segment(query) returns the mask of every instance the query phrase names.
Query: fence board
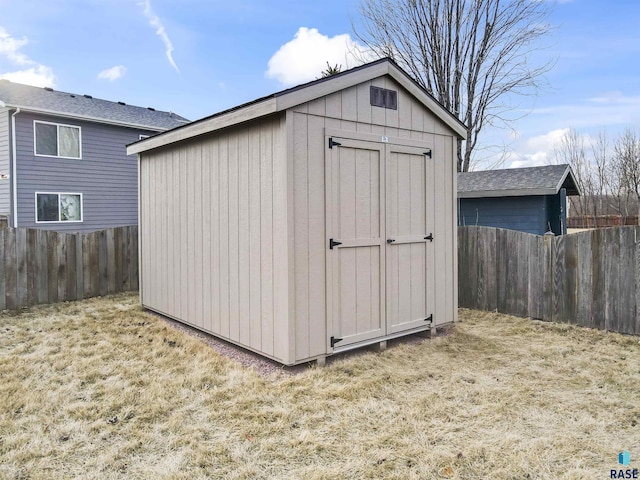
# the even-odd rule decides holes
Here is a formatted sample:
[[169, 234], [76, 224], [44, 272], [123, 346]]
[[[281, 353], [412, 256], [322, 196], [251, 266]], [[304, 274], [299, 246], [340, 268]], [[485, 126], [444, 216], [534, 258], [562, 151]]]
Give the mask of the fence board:
[[530, 253], [528, 235], [520, 232], [514, 232], [517, 234], [512, 237], [512, 241], [516, 243], [517, 257], [515, 262], [516, 272], [516, 282], [515, 280], [516, 296], [515, 307], [514, 314], [521, 316], [529, 316], [528, 308], [529, 302], [529, 291], [528, 287], [529, 269], [529, 264], [528, 260]]
[[[567, 236], [538, 236], [487, 227], [459, 227], [459, 297], [463, 306], [506, 313], [552, 321], [564, 322], [625, 333], [640, 334], [640, 247], [638, 243], [640, 227], [621, 227], [577, 233]], [[490, 304], [493, 297], [496, 305]]]
[[68, 301], [66, 287], [66, 276], [67, 272], [66, 263], [66, 235], [58, 233], [56, 246], [57, 248], [56, 254], [57, 268], [57, 295], [58, 301]]
[[528, 269], [528, 283], [527, 287], [528, 291], [528, 316], [535, 319], [542, 319], [542, 305], [543, 291], [542, 291], [544, 255], [543, 254], [543, 239], [538, 236], [532, 235], [528, 237], [529, 246]]
[[25, 229], [18, 229], [16, 232], [16, 244], [17, 278], [17, 305], [27, 305], [27, 237]]
[[138, 257], [139, 252], [138, 245], [138, 225], [134, 225], [129, 228], [129, 251], [131, 254], [131, 260], [129, 263], [129, 277], [131, 280], [131, 290], [138, 290], [140, 286], [140, 279], [138, 270], [138, 266], [139, 262]]
[[552, 298], [553, 320], [557, 322], [566, 322], [567, 318], [565, 310], [565, 297], [564, 292], [565, 277], [564, 273], [565, 265], [565, 237], [562, 236], [554, 239], [554, 264], [552, 272], [553, 281], [552, 284]]
[[96, 232], [98, 247], [98, 290], [100, 296], [108, 294], [108, 254], [107, 237], [104, 231]]
[[574, 235], [577, 239], [578, 258], [577, 275], [577, 283], [576, 287], [577, 295], [576, 323], [585, 326], [594, 327], [593, 312], [594, 297], [593, 296], [593, 276], [592, 251], [593, 237], [592, 232], [584, 232], [579, 235]]
[[616, 331], [619, 326], [619, 320], [618, 309], [620, 294], [619, 284], [620, 242], [619, 229], [615, 228], [609, 228], [604, 231], [607, 252], [603, 257], [605, 261], [605, 295], [606, 315], [605, 319], [606, 323], [605, 329]]
[[66, 261], [66, 271], [65, 280], [66, 300], [75, 300], [78, 298], [77, 293], [77, 287], [76, 280], [77, 276], [76, 245], [76, 239], [75, 235], [65, 235]]
[[496, 232], [496, 269], [497, 309], [498, 311], [508, 313], [507, 294], [508, 272], [508, 257], [506, 249], [508, 248], [506, 241], [506, 231], [499, 228]]
[[58, 253], [59, 233], [47, 230], [46, 234], [47, 240], [47, 258], [48, 280], [48, 302], [53, 303], [59, 301], [58, 292]]
[[27, 234], [26, 242], [27, 240], [26, 251], [35, 253], [28, 256], [27, 261], [27, 296], [26, 305], [34, 305], [38, 303], [37, 295], [38, 291], [39, 265], [38, 260], [38, 240], [37, 235], [38, 231], [34, 229], [30, 229], [26, 232]]
[[6, 299], [6, 267], [5, 262], [6, 254], [5, 241], [6, 227], [4, 228], [0, 228], [0, 294], [0, 309], [3, 310], [7, 308]]
[[76, 298], [81, 299], [85, 298], [84, 287], [84, 276], [83, 253], [83, 237], [80, 233], [76, 233], [75, 236], [76, 258]]
[[106, 260], [107, 264], [106, 273], [106, 277], [107, 293], [114, 293], [116, 290], [116, 258], [114, 229], [104, 231], [106, 246]]
[[631, 334], [635, 333], [635, 324], [634, 320], [636, 315], [635, 296], [635, 291], [637, 287], [635, 283], [635, 260], [635, 241], [636, 233], [635, 228], [622, 229], [619, 233], [620, 244], [619, 253], [620, 276], [619, 277], [619, 290], [620, 294], [618, 310], [619, 320], [617, 331], [623, 333]]
[[6, 308], [11, 309], [15, 309], [19, 307], [17, 300], [17, 264], [16, 241], [16, 231], [13, 229], [7, 229], [5, 232], [5, 256], [6, 300]]
[[582, 325], [602, 329], [606, 329], [606, 308], [604, 291], [606, 287], [605, 279], [606, 277], [604, 264], [605, 256], [600, 254], [604, 249], [606, 245], [604, 238], [604, 230], [596, 230], [592, 232], [591, 258], [592, 268], [592, 290], [593, 308], [591, 325], [585, 325], [583, 322]]
[[483, 250], [483, 256], [484, 260], [481, 265], [482, 269], [482, 283], [483, 281], [482, 295], [479, 302], [484, 310], [494, 311], [497, 307], [496, 280], [496, 229], [484, 229], [482, 238], [478, 239], [478, 244]]
[[542, 319], [544, 320], [553, 321], [553, 283], [554, 261], [554, 245], [555, 245], [553, 237], [546, 235], [543, 238], [543, 260], [544, 258], [542, 281], [543, 281], [542, 290], [543, 294], [542, 303]]
[[634, 261], [635, 293], [634, 297], [635, 299], [635, 315], [633, 320], [635, 324], [633, 330], [635, 334], [640, 334], [640, 249], [638, 245], [640, 241], [640, 228], [634, 228], [635, 257]]
[[96, 231], [86, 235], [83, 239], [83, 267], [85, 284], [84, 282], [85, 297], [89, 298], [99, 295], [99, 270], [98, 247], [98, 239]]

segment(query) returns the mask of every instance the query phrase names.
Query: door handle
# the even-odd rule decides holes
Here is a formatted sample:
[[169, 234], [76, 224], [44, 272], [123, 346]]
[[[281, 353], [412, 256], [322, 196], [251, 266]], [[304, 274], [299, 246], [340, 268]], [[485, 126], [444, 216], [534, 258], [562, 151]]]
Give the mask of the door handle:
[[392, 238], [388, 239], [385, 241], [389, 244], [391, 244], [395, 242], [395, 239], [390, 239]]

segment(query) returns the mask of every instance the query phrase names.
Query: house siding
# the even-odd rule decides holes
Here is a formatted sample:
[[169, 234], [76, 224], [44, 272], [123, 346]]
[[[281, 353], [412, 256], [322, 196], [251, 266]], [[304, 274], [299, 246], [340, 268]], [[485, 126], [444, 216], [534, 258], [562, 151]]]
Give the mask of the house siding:
[[11, 210], [11, 160], [11, 145], [10, 130], [9, 126], [10, 122], [10, 111], [6, 108], [0, 108], [0, 174], [5, 174], [9, 177], [5, 179], [0, 179], [0, 215], [9, 215]]
[[[430, 272], [432, 285], [438, 284], [433, 313], [436, 324], [444, 324], [456, 321], [457, 301], [457, 266], [456, 201], [456, 165], [452, 160], [456, 143], [453, 131], [390, 77], [383, 76], [297, 106], [287, 112], [289, 152], [289, 244], [293, 247], [289, 262], [291, 295], [289, 316], [294, 319], [295, 359], [300, 360], [326, 354], [327, 302], [325, 264], [326, 246], [325, 223], [325, 129], [341, 130], [347, 138], [350, 132], [386, 136], [401, 144], [403, 139], [424, 142], [432, 147], [434, 172], [431, 186], [435, 192], [436, 205], [432, 217], [433, 233], [438, 240], [439, 249]], [[373, 107], [370, 103], [370, 85], [398, 91], [398, 110]]]
[[[50, 116], [21, 112], [16, 117], [18, 193], [18, 226], [23, 227], [33, 227], [59, 231], [85, 232], [112, 227], [137, 224], [137, 156], [126, 154], [126, 145], [138, 140], [140, 134], [150, 135], [154, 132]], [[72, 125], [81, 127], [81, 159], [67, 159], [34, 155], [34, 120]], [[36, 223], [35, 212], [35, 192], [83, 193], [83, 221], [79, 223]]]
[[550, 205], [553, 201], [544, 196], [522, 196], [520, 197], [463, 198], [459, 199], [460, 204], [458, 221], [460, 226], [486, 226], [516, 230], [534, 234], [543, 235], [548, 229], [548, 212]]

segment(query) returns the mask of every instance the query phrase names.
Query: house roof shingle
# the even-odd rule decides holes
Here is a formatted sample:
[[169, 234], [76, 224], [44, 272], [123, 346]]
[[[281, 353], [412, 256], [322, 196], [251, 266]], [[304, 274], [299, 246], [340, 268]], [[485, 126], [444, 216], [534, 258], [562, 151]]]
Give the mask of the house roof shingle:
[[168, 130], [190, 122], [183, 117], [174, 113], [157, 110], [94, 98], [88, 95], [74, 94], [46, 88], [35, 87], [12, 82], [5, 80], [0, 80], [0, 104], [9, 107], [17, 107], [26, 110], [49, 114], [60, 115], [100, 122], [160, 131]]
[[581, 194], [569, 165], [562, 164], [548, 166], [508, 169], [468, 172], [462, 172], [458, 174], [458, 198], [466, 198], [512, 196], [543, 195], [556, 194], [561, 188], [565, 188], [568, 195], [579, 195]]

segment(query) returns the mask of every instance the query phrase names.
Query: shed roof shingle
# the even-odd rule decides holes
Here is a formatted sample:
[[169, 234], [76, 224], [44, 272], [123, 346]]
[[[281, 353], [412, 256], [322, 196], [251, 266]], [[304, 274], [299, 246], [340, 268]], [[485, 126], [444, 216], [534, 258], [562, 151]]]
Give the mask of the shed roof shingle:
[[167, 112], [94, 98], [87, 95], [75, 94], [11, 82], [7, 80], [0, 80], [0, 102], [8, 106], [45, 113], [54, 114], [107, 123], [143, 128], [151, 130], [162, 131], [181, 126], [189, 122], [186, 118], [171, 112]]
[[569, 165], [562, 164], [548, 166], [467, 172], [458, 173], [458, 197], [463, 198], [508, 196], [542, 195], [557, 194], [561, 187], [567, 189], [567, 195], [579, 195], [580, 193]]

